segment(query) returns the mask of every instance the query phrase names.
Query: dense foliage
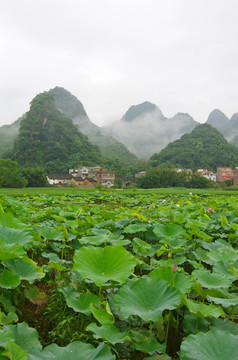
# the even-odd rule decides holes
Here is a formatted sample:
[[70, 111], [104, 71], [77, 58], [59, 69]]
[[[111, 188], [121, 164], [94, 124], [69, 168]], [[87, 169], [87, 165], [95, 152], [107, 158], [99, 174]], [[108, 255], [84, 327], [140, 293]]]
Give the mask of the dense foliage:
[[234, 113], [230, 119], [230, 121], [225, 114], [220, 111], [220, 110], [217, 109], [213, 111], [210, 114], [206, 123], [211, 125], [215, 127], [228, 141], [237, 146], [237, 142], [235, 139], [238, 135], [238, 113]]
[[21, 118], [20, 118], [11, 124], [0, 127], [0, 157], [2, 157], [7, 158], [8, 156], [9, 155], [5, 154], [11, 151], [15, 140], [17, 136], [20, 124], [21, 121], [24, 116]]
[[13, 161], [9, 159], [0, 159], [0, 187], [5, 188], [17, 188], [26, 187], [26, 186], [28, 182], [26, 178], [22, 175], [21, 170], [17, 162]]
[[146, 176], [138, 178], [137, 183], [138, 187], [147, 189], [152, 188], [159, 188], [176, 187], [199, 188], [209, 188], [214, 187], [214, 182], [207, 179], [198, 173], [194, 172], [187, 171], [177, 172], [173, 169], [163, 168], [158, 167], [156, 168], [151, 168], [147, 171]]
[[238, 266], [237, 234], [238, 230], [238, 196], [231, 197], [208, 195], [163, 195], [143, 194], [125, 195], [121, 192], [101, 192], [95, 191], [69, 195], [47, 196], [0, 197], [0, 358], [24, 360], [79, 360], [147, 359], [168, 360], [220, 360], [227, 359], [238, 360], [237, 346], [238, 338], [238, 300], [237, 296]]
[[90, 142], [98, 146], [101, 152], [106, 159], [108, 159], [119, 162], [123, 165], [130, 166], [135, 166], [139, 161], [136, 156], [129, 151], [124, 145], [116, 140], [112, 136], [103, 135], [101, 129], [97, 126], [91, 122], [81, 102], [74, 96], [68, 91], [60, 87], [56, 87], [49, 92], [55, 95], [55, 100], [56, 108], [66, 116], [71, 119], [81, 132], [88, 136]]
[[64, 167], [68, 169], [67, 162], [72, 162], [72, 157], [75, 157], [75, 163], [84, 162], [85, 165], [90, 164], [95, 164], [100, 160], [101, 156], [99, 149], [88, 141], [87, 137], [77, 130], [75, 126], [72, 124], [72, 120], [67, 118], [55, 108], [54, 94], [43, 93], [36, 96], [33, 100], [29, 111], [21, 122], [19, 133], [14, 145], [13, 152], [13, 158], [18, 161], [20, 165], [33, 167], [40, 166], [48, 170], [54, 168], [59, 171]]
[[233, 167], [238, 165], [238, 149], [234, 146], [228, 143], [228, 141], [214, 128], [210, 125], [206, 124], [202, 124], [197, 126], [190, 134], [185, 134], [178, 140], [171, 143], [158, 154], [155, 154], [150, 158], [152, 166], [160, 166], [176, 168], [176, 167], [196, 169], [201, 168], [207, 168], [216, 171], [217, 167], [224, 166], [228, 166]]
[[9, 159], [0, 159], [0, 188], [20, 188], [28, 186], [29, 187], [44, 187], [46, 184], [46, 177], [44, 172], [42, 168], [20, 167], [16, 161], [12, 161]]

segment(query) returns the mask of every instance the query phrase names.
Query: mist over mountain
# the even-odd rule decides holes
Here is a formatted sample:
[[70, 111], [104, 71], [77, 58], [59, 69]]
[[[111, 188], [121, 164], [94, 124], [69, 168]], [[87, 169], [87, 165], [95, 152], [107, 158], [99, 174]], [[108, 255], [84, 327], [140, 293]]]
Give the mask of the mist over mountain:
[[[89, 118], [83, 104], [73, 95], [68, 91], [61, 87], [56, 87], [47, 92], [54, 97], [55, 108], [62, 114], [69, 118], [81, 133], [87, 136], [91, 144], [97, 145], [103, 156], [114, 161], [119, 161], [125, 165], [129, 166], [141, 163], [138, 159], [148, 159], [153, 153], [158, 153], [170, 143], [178, 139], [183, 135], [190, 132], [199, 124], [188, 113], [178, 113], [171, 118], [165, 117], [160, 109], [154, 104], [147, 101], [138, 105], [134, 105], [129, 108], [121, 119], [101, 128], [93, 123]], [[238, 113], [235, 113], [230, 120], [221, 110], [215, 109], [210, 114], [206, 123], [211, 125], [217, 129], [229, 141], [238, 147]], [[5, 125], [0, 128], [0, 156], [6, 156], [11, 149], [17, 136], [21, 121], [24, 119], [25, 115], [10, 125]]]
[[192, 169], [205, 168], [216, 171], [217, 167], [222, 166], [230, 166], [232, 167], [237, 166], [238, 160], [238, 148], [230, 144], [223, 136], [220, 132], [209, 124], [200, 124], [195, 127], [193, 131], [189, 134], [188, 133], [184, 135], [179, 139], [171, 143], [159, 153], [152, 156], [150, 160], [152, 165], [173, 168], [190, 168]]
[[158, 117], [163, 118], [164, 118], [163, 114], [157, 106], [147, 101], [141, 104], [131, 106], [122, 118], [121, 120], [123, 121], [130, 122], [143, 115], [143, 114], [147, 115], [146, 114], [157, 112]]
[[3, 153], [7, 153], [7, 152], [11, 151], [12, 148], [15, 140], [17, 136], [21, 121], [24, 117], [26, 115], [24, 115], [10, 125], [4, 125], [1, 127], [0, 128], [0, 157], [1, 157]]
[[157, 106], [149, 102], [144, 102], [144, 103], [130, 107], [129, 109], [122, 118], [122, 119], [102, 128], [103, 133], [110, 135], [122, 143], [132, 152], [140, 158], [148, 159], [153, 153], [158, 152], [168, 145], [172, 141], [179, 138], [184, 134], [191, 131], [198, 123], [189, 114], [183, 113], [179, 113], [170, 119], [165, 117]]
[[73, 95], [68, 91], [61, 87], [56, 87], [48, 92], [54, 94], [55, 98], [55, 105], [57, 109], [67, 117], [71, 119], [76, 126], [80, 129], [80, 131], [87, 135], [94, 131], [100, 131], [99, 127], [91, 122], [86, 112], [82, 103]]
[[71, 119], [80, 131], [87, 136], [90, 142], [98, 146], [103, 155], [114, 160], [119, 160], [124, 163], [128, 165], [135, 164], [138, 160], [135, 154], [132, 154], [126, 147], [126, 146], [116, 140], [112, 137], [107, 135], [102, 134], [101, 129], [90, 120], [84, 108], [82, 103], [73, 95], [68, 91], [60, 87], [56, 87], [49, 92], [54, 93], [56, 108], [66, 116]]
[[230, 120], [229, 119], [224, 113], [217, 109], [210, 113], [206, 122], [206, 123], [211, 125], [217, 129], [227, 140], [233, 144], [238, 145], [237, 139], [238, 133], [238, 113], [233, 114]]
[[221, 132], [228, 124], [229, 120], [227, 116], [221, 111], [219, 109], [215, 109], [210, 113], [206, 122], [206, 123], [211, 125]]
[[11, 159], [18, 161], [21, 166], [40, 167], [44, 168], [48, 172], [67, 172], [69, 168], [74, 167], [81, 162], [95, 165], [102, 160], [102, 155], [97, 146], [90, 143], [85, 135], [79, 131], [69, 118], [56, 109], [54, 95], [49, 92], [44, 92], [36, 96], [31, 102], [30, 109], [21, 121], [19, 130], [13, 146]]

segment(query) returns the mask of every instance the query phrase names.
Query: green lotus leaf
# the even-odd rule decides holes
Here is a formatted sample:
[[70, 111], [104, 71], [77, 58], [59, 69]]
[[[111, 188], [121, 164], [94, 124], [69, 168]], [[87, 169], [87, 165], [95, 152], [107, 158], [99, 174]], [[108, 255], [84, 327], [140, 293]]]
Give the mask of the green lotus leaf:
[[133, 250], [134, 252], [142, 255], [143, 256], [152, 256], [156, 253], [156, 249], [153, 249], [151, 245], [144, 241], [138, 238], [134, 238], [133, 241]]
[[130, 244], [131, 242], [130, 240], [126, 239], [110, 239], [109, 237], [109, 244], [113, 245], [114, 246], [126, 246]]
[[192, 219], [188, 219], [186, 222], [185, 228], [186, 227], [187, 229], [187, 227], [192, 229], [192, 230], [196, 228], [202, 229], [207, 226], [207, 223], [205, 223], [202, 221], [200, 221]]
[[5, 260], [14, 259], [25, 256], [26, 254], [26, 253], [22, 245], [18, 244], [7, 244], [3, 241], [5, 240], [0, 239], [0, 260]]
[[16, 344], [22, 349], [27, 352], [31, 352], [31, 349], [37, 349], [41, 351], [42, 347], [38, 339], [38, 334], [35, 328], [29, 327], [27, 323], [23, 322], [24, 323], [19, 323], [16, 325], [9, 325], [5, 326], [6, 331], [12, 336]]
[[207, 305], [203, 303], [199, 303], [197, 300], [196, 302], [190, 299], [188, 299], [184, 296], [182, 296], [182, 302], [188, 309], [191, 313], [195, 315], [199, 318], [213, 317], [218, 318], [221, 316], [221, 317], [225, 317], [225, 315], [222, 309], [221, 308], [211, 304]]
[[219, 252], [215, 252], [211, 253], [211, 252], [208, 253], [208, 257], [214, 262], [221, 261], [225, 261], [234, 262], [238, 260], [238, 252], [234, 250], [228, 249], [224, 251], [222, 250], [224, 249], [220, 249]]
[[95, 306], [97, 305], [91, 303], [90, 306], [91, 311], [94, 316], [98, 321], [101, 325], [106, 325], [115, 323], [114, 322], [114, 318], [108, 303], [107, 301], [103, 301], [99, 306]]
[[215, 328], [213, 329], [224, 331], [229, 331], [231, 334], [236, 335], [238, 336], [238, 324], [234, 322], [230, 321], [225, 321], [222, 319], [218, 319], [212, 318], [208, 321], [210, 321], [210, 329]]
[[57, 262], [50, 261], [48, 264], [48, 267], [52, 269], [54, 269], [60, 272], [65, 271], [67, 271], [67, 268], [66, 267], [62, 265]]
[[37, 230], [40, 235], [44, 238], [48, 240], [62, 241], [64, 239], [64, 235], [62, 230], [54, 228], [40, 227], [38, 227]]
[[190, 292], [191, 288], [194, 284], [195, 283], [195, 279], [191, 276], [187, 274], [183, 273], [175, 272], [172, 271], [172, 266], [161, 266], [152, 271], [148, 276], [150, 278], [156, 278], [167, 281], [169, 285], [174, 287], [180, 291], [182, 293], [186, 293]]
[[2, 315], [2, 321], [1, 321], [3, 325], [8, 325], [14, 323], [16, 323], [18, 321], [18, 317], [15, 312], [9, 312], [6, 316], [3, 312]]
[[154, 355], [147, 357], [143, 358], [143, 360], [174, 360], [171, 357], [166, 354], [157, 355], [159, 354], [154, 354]]
[[9, 341], [12, 341], [13, 339], [12, 335], [7, 332], [6, 329], [1, 329], [0, 332], [0, 346], [6, 347]]
[[174, 224], [168, 224], [166, 225], [162, 224], [158, 224], [153, 228], [153, 232], [154, 232], [156, 236], [161, 237], [174, 237], [181, 236], [185, 234], [185, 232], [184, 228], [178, 225]]
[[14, 229], [6, 227], [1, 227], [0, 230], [0, 238], [4, 240], [6, 244], [19, 244], [25, 246], [32, 244], [33, 240], [33, 239], [32, 235], [28, 232], [24, 230]]
[[77, 312], [83, 313], [88, 316], [91, 314], [90, 304], [93, 304], [98, 307], [100, 304], [100, 299], [97, 295], [90, 293], [78, 293], [74, 291], [69, 294], [66, 298], [67, 305]]
[[192, 230], [193, 234], [195, 234], [197, 238], [202, 239], [207, 241], [212, 240], [212, 236], [211, 236], [207, 234], [203, 231], [200, 230], [196, 228], [193, 228]]
[[124, 343], [126, 338], [128, 337], [128, 334], [125, 332], [122, 333], [115, 325], [109, 324], [98, 327], [95, 323], [92, 323], [87, 326], [86, 330], [88, 331], [92, 331], [94, 333], [93, 337], [97, 339], [102, 339], [107, 341], [112, 344], [120, 343]]
[[56, 263], [60, 263], [61, 265], [61, 260], [57, 254], [53, 253], [42, 252], [42, 254], [41, 255], [46, 258], [47, 258], [52, 262]]
[[208, 258], [215, 263], [218, 261], [230, 262], [234, 262], [238, 260], [238, 251], [232, 247], [229, 243], [223, 240], [218, 240], [212, 243], [208, 243], [201, 245], [206, 249], [210, 251], [207, 254]]
[[27, 280], [31, 283], [35, 282], [34, 281], [34, 280], [44, 278], [45, 274], [41, 268], [37, 267], [37, 264], [32, 260], [26, 257], [25, 257], [21, 259], [16, 259], [6, 260], [2, 263], [6, 266], [12, 269], [14, 273], [18, 275], [19, 276], [21, 280]]
[[211, 267], [214, 263], [214, 261], [213, 261], [209, 258], [208, 257], [209, 252], [201, 248], [198, 248], [197, 250], [193, 252], [194, 255], [196, 259], [200, 262], [201, 262], [201, 260], [205, 263], [211, 265]]
[[124, 317], [128, 317], [132, 315], [137, 315], [145, 321], [158, 321], [161, 317], [163, 311], [167, 309], [172, 310], [179, 306], [181, 298], [181, 293], [177, 290], [169, 286], [167, 282], [156, 278], [150, 278], [141, 278], [135, 281], [130, 282], [122, 287], [114, 297], [114, 303], [116, 308], [120, 310]]
[[90, 344], [84, 343], [77, 341], [71, 343], [65, 347], [60, 347], [56, 344], [52, 344], [43, 349], [43, 351], [35, 351], [30, 353], [28, 360], [67, 360], [65, 359], [73, 360], [77, 360], [81, 359], [86, 360], [114, 360], [115, 358], [111, 353], [109, 349], [105, 344], [100, 344], [96, 349]]
[[223, 275], [215, 273], [211, 273], [211, 272], [205, 269], [200, 269], [198, 270], [194, 270], [192, 274], [196, 277], [197, 281], [198, 282], [204, 287], [209, 289], [213, 289], [228, 288], [230, 287], [232, 283], [231, 279], [228, 278]]
[[165, 244], [174, 249], [183, 249], [187, 242], [187, 239], [179, 237], [166, 237], [162, 239], [161, 238], [160, 243]]
[[19, 346], [15, 343], [10, 341], [6, 347], [5, 346], [5, 351], [3, 351], [0, 355], [5, 357], [3, 358], [4, 360], [6, 356], [7, 359], [18, 360], [28, 360], [28, 357], [25, 351]]
[[129, 222], [130, 218], [123, 218], [125, 219], [121, 219], [115, 222], [114, 224], [115, 228], [123, 229], [124, 226]]
[[190, 335], [183, 341], [181, 345], [180, 356], [181, 360], [222, 360], [226, 359], [233, 360], [238, 360], [238, 353], [237, 348], [238, 340], [238, 336], [233, 335], [228, 332], [217, 330], [211, 330], [205, 333], [199, 333], [195, 335]]
[[233, 281], [236, 280], [236, 276], [230, 272], [232, 271], [228, 270], [231, 269], [230, 264], [230, 262], [218, 261], [220, 262], [216, 262], [213, 267], [214, 272], [218, 273], [225, 276], [229, 278]]
[[86, 236], [79, 239], [78, 240], [79, 244], [82, 245], [89, 244], [93, 245], [98, 246], [102, 244], [108, 243], [109, 241], [108, 235], [102, 234], [97, 234], [99, 235], [90, 236]]
[[132, 234], [142, 232], [146, 232], [147, 230], [147, 225], [143, 223], [138, 223], [134, 224], [130, 224], [126, 227], [124, 228], [123, 232], [126, 233]]
[[166, 344], [164, 343], [162, 344], [160, 343], [156, 340], [152, 340], [150, 341], [146, 341], [135, 343], [133, 345], [134, 348], [139, 351], [152, 355], [156, 353], [164, 353], [166, 350]]
[[238, 299], [237, 295], [235, 298], [221, 298], [210, 296], [208, 294], [207, 299], [210, 301], [215, 303], [216, 304], [220, 304], [224, 307], [226, 308], [231, 306], [235, 306], [238, 305]]
[[74, 269], [78, 271], [82, 278], [87, 278], [93, 280], [97, 286], [101, 286], [109, 280], [113, 280], [123, 284], [127, 279], [133, 272], [136, 262], [132, 254], [122, 247], [118, 246], [107, 246], [103, 248], [88, 246], [75, 251], [74, 260]]
[[207, 332], [209, 329], [209, 325], [210, 325], [208, 320], [204, 318], [199, 318], [191, 313], [187, 312], [184, 316], [183, 323], [183, 330], [186, 335], [195, 334], [199, 332]]
[[2, 288], [13, 289], [17, 287], [20, 283], [21, 282], [19, 276], [12, 271], [11, 271], [4, 269], [0, 274], [0, 285]]
[[15, 218], [12, 214], [8, 213], [0, 212], [0, 223], [1, 227], [5, 227], [17, 229], [24, 230], [30, 230], [32, 226], [21, 223], [17, 218]]

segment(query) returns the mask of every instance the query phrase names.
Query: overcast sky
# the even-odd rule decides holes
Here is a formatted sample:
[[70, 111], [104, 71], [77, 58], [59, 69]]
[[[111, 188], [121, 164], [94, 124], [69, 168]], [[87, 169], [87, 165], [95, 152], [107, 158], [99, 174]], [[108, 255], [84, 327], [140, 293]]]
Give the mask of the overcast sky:
[[171, 117], [178, 112], [188, 112], [196, 121], [205, 122], [212, 109], [219, 108], [229, 117], [238, 110], [238, 48], [237, 44], [238, 26], [238, 0], [37, 0], [0, 0], [0, 63], [1, 67], [0, 88], [0, 125], [11, 123], [28, 110], [30, 101], [39, 93], [58, 86], [64, 87], [82, 102], [91, 120], [96, 124], [101, 125], [121, 118], [130, 106], [149, 101], [157, 105], [166, 117]]

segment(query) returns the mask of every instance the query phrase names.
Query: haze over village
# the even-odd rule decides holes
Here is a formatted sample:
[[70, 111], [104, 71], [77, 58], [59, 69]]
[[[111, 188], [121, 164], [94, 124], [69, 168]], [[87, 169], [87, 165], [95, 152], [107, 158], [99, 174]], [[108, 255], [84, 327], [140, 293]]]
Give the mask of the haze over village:
[[0, 22], [0, 347], [0, 360], [238, 360], [238, 89], [238, 20], [238, 0], [210, 0], [11, 0], [1, 1]]
[[[194, 183], [191, 179], [191, 173], [203, 176], [212, 187], [215, 183], [236, 184], [237, 151], [238, 141], [237, 74], [238, 51], [235, 45], [237, 24], [235, 15], [238, 8], [236, 1], [231, 1], [229, 5], [223, 0], [215, 2], [205, 1], [195, 3], [187, 0], [165, 2], [152, 0], [114, 1], [103, 0], [99, 3], [93, 0], [87, 2], [71, 0], [67, 3], [54, 0], [34, 4], [29, 0], [14, 4], [14, 11], [9, 3], [3, 4], [0, 16], [0, 37], [1, 65], [3, 72], [0, 87], [0, 156], [5, 162], [16, 161], [24, 174], [22, 184], [32, 184], [27, 168], [40, 170], [48, 184], [78, 186], [103, 185], [97, 174], [113, 173], [114, 181], [108, 182], [106, 186], [127, 186], [134, 184], [144, 187], [177, 186], [209, 186]], [[69, 176], [71, 169], [101, 169], [86, 181], [79, 170], [77, 174], [78, 181], [62, 180], [62, 175]], [[161, 169], [169, 169], [177, 173], [183, 172], [184, 180], [180, 178], [171, 183], [159, 181]], [[219, 168], [224, 168], [223, 176], [219, 176]], [[227, 167], [230, 176], [225, 175]], [[49, 180], [52, 175], [55, 180]]]

